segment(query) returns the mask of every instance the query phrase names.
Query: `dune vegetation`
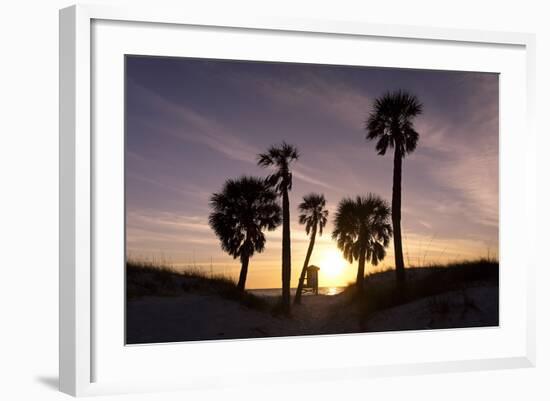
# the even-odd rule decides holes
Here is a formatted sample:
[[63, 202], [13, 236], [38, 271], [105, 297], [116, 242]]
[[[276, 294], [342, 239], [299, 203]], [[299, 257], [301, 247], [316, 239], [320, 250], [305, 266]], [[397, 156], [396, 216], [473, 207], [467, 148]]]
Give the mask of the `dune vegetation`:
[[244, 306], [260, 310], [269, 310], [269, 305], [265, 300], [248, 292], [241, 291], [238, 285], [232, 278], [221, 275], [215, 275], [211, 276], [198, 269], [190, 268], [179, 271], [166, 262], [155, 262], [140, 260], [129, 260], [126, 264], [126, 291], [128, 300], [133, 300], [148, 296], [173, 297], [188, 293], [192, 293], [217, 296], [221, 298], [238, 302]]
[[[364, 297], [352, 296], [353, 302], [358, 302], [361, 309], [361, 322], [368, 320], [374, 313], [425, 298], [435, 297], [448, 293], [458, 292], [465, 295], [468, 288], [485, 287], [493, 287], [498, 289], [499, 281], [499, 264], [497, 260], [489, 259], [480, 259], [472, 261], [454, 262], [449, 264], [431, 265], [424, 267], [407, 268], [405, 272], [407, 281], [407, 286], [400, 285], [398, 281], [391, 279], [394, 271], [390, 270], [367, 275], [364, 281]], [[346, 291], [355, 294], [354, 288], [355, 284], [348, 286]], [[440, 306], [444, 312], [443, 301], [440, 297], [433, 302], [440, 302]], [[471, 307], [479, 307], [473, 303]], [[469, 302], [466, 298], [465, 305]]]

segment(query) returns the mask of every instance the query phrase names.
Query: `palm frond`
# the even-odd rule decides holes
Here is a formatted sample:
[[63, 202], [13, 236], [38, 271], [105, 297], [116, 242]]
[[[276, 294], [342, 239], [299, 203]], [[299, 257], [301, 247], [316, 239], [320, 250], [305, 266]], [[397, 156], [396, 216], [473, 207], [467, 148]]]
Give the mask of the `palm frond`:
[[397, 147], [402, 157], [413, 152], [415, 149], [420, 135], [414, 129], [412, 120], [423, 112], [423, 106], [416, 96], [402, 90], [398, 90], [393, 92], [387, 92], [375, 100], [371, 111], [365, 123], [365, 128], [367, 132], [366, 139], [369, 141], [377, 139], [376, 150], [379, 155], [384, 155], [388, 148], [392, 148]]
[[305, 225], [306, 233], [308, 236], [313, 229], [318, 230], [319, 234], [322, 235], [323, 229], [327, 222], [328, 212], [326, 208], [326, 200], [323, 194], [311, 193], [304, 196], [302, 202], [298, 205], [299, 215], [299, 224]]
[[220, 241], [221, 248], [235, 258], [251, 257], [255, 252], [260, 252], [264, 250], [266, 239], [263, 230], [273, 231], [281, 224], [281, 209], [278, 203], [278, 194], [266, 184], [264, 179], [244, 176], [237, 179], [231, 179], [226, 181], [221, 192], [213, 194], [210, 199], [211, 214], [209, 216], [209, 224]]
[[365, 249], [366, 259], [376, 264], [385, 257], [385, 249], [389, 244], [392, 233], [390, 222], [391, 211], [388, 203], [378, 196], [370, 193], [366, 196], [358, 196], [354, 198], [345, 198], [340, 201], [335, 214], [332, 237], [336, 242], [344, 257], [351, 263], [360, 257], [361, 249]]
[[276, 191], [280, 193], [284, 190], [292, 190], [292, 174], [290, 170], [291, 163], [299, 159], [299, 153], [296, 147], [285, 142], [283, 142], [279, 145], [273, 145], [268, 148], [267, 152], [261, 153], [257, 156], [257, 164], [262, 167], [276, 167], [276, 172], [267, 177], [267, 181]]

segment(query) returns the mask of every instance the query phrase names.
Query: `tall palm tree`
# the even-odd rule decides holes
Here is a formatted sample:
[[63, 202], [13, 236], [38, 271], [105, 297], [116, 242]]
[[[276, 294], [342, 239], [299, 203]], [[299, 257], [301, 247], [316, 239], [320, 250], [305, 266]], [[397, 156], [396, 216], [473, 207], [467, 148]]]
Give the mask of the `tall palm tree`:
[[213, 194], [210, 199], [210, 205], [213, 210], [209, 217], [209, 224], [219, 238], [222, 249], [235, 258], [240, 258], [241, 268], [238, 284], [240, 290], [244, 292], [250, 258], [256, 252], [260, 253], [264, 250], [266, 239], [262, 230], [273, 231], [281, 222], [281, 210], [277, 200], [277, 193], [260, 178], [244, 176], [240, 178], [227, 180], [221, 192]]
[[356, 282], [356, 289], [359, 294], [363, 294], [363, 287], [365, 271], [365, 263], [369, 262], [373, 265], [377, 265], [386, 255], [386, 248], [389, 244], [392, 233], [392, 229], [389, 223], [390, 209], [386, 201], [376, 195], [369, 193], [366, 197], [358, 196], [354, 199], [346, 198], [340, 201], [336, 212], [332, 237], [337, 243], [338, 248], [342, 251], [345, 258], [351, 263], [358, 259], [358, 268]]
[[267, 177], [266, 182], [273, 187], [282, 197], [283, 228], [282, 239], [282, 303], [283, 311], [287, 313], [290, 311], [290, 291], [291, 269], [291, 251], [290, 228], [289, 192], [292, 188], [292, 175], [290, 167], [292, 162], [298, 160], [299, 156], [298, 149], [294, 146], [283, 142], [282, 144], [271, 146], [266, 153], [262, 153], [258, 155], [258, 165], [264, 167], [276, 167], [276, 172]]
[[416, 148], [419, 136], [413, 125], [413, 119], [422, 113], [423, 106], [416, 97], [404, 91], [399, 90], [394, 92], [389, 92], [375, 100], [373, 108], [364, 126], [367, 131], [366, 140], [377, 140], [376, 149], [379, 155], [384, 155], [389, 147], [394, 149], [393, 183], [392, 194], [392, 221], [394, 236], [394, 249], [397, 280], [402, 283], [405, 279], [405, 271], [402, 246], [401, 225], [401, 196], [402, 162], [405, 156], [413, 152]]
[[294, 300], [294, 304], [300, 304], [301, 298], [306, 272], [313, 249], [316, 237], [317, 231], [322, 235], [323, 229], [327, 223], [328, 211], [325, 207], [326, 203], [324, 195], [312, 193], [303, 197], [303, 200], [298, 207], [300, 212], [299, 219], [300, 224], [305, 225], [306, 233], [307, 235], [311, 235], [309, 244], [304, 263], [300, 276]]

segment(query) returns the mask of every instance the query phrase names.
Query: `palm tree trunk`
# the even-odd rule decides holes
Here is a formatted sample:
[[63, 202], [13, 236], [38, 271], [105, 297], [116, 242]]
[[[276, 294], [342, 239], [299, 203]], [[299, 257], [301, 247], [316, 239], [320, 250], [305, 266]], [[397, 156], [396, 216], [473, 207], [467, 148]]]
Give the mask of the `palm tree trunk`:
[[393, 232], [396, 276], [397, 282], [403, 282], [405, 279], [405, 270], [403, 256], [401, 230], [401, 190], [402, 168], [402, 156], [398, 146], [396, 146], [394, 156], [393, 184], [392, 195], [392, 218]]
[[283, 223], [282, 248], [282, 303], [283, 311], [287, 314], [290, 310], [290, 290], [291, 268], [291, 252], [290, 229], [290, 223], [289, 200], [288, 191], [285, 187], [282, 194]]
[[356, 282], [356, 288], [357, 294], [361, 296], [363, 294], [364, 286], [365, 267], [366, 253], [366, 243], [363, 241], [361, 241], [362, 245], [361, 246], [360, 253], [358, 261], [358, 268]]
[[301, 297], [305, 278], [310, 259], [313, 249], [315, 241], [317, 229], [317, 225], [315, 223], [312, 228], [312, 232], [306, 256], [302, 270], [300, 276], [294, 300], [294, 304], [301, 304]]
[[245, 284], [247, 276], [249, 261], [249, 256], [243, 256], [241, 259], [241, 269], [239, 277], [238, 285], [238, 289], [242, 292], [244, 292], [245, 288]]

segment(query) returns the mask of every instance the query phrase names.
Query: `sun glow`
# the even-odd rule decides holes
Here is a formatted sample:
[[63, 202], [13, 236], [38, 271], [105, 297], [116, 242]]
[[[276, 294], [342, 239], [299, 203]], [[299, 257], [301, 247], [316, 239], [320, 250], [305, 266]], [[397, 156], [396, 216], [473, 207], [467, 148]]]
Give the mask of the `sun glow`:
[[336, 277], [342, 273], [347, 264], [346, 260], [344, 259], [339, 251], [335, 249], [327, 249], [324, 253], [321, 260], [320, 264], [321, 272], [326, 275], [332, 277]]

